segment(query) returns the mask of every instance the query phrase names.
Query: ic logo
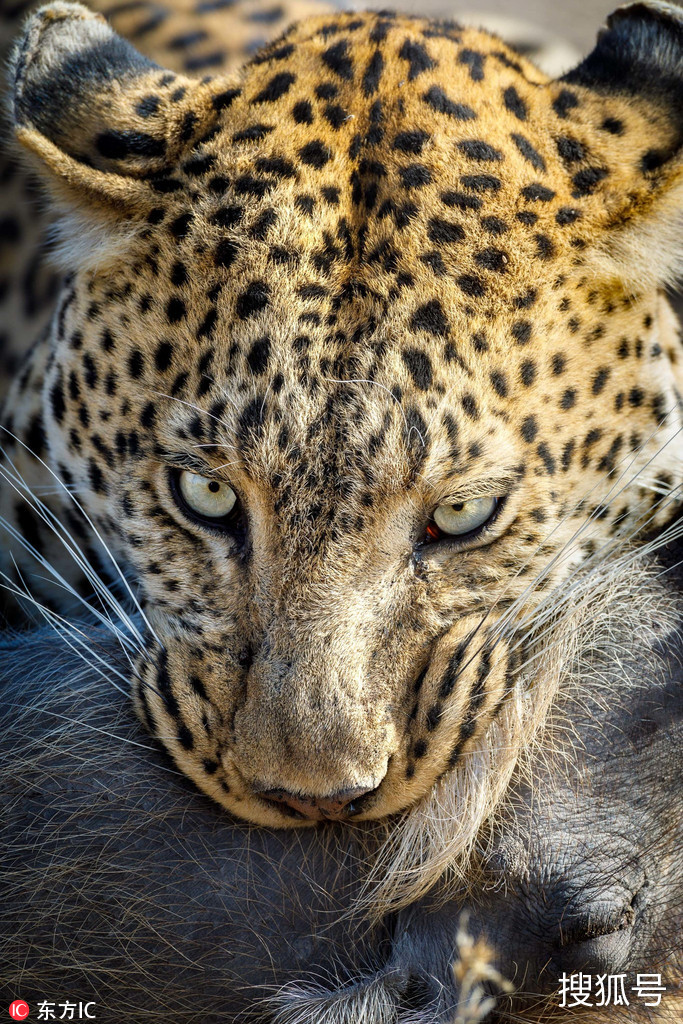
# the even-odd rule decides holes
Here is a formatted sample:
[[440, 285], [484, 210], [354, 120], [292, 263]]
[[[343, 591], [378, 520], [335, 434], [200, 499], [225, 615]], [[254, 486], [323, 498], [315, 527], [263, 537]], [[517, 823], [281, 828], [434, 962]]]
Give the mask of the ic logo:
[[22, 1021], [28, 1018], [30, 1010], [29, 1006], [25, 1000], [14, 1000], [9, 1007], [9, 1016], [14, 1020]]

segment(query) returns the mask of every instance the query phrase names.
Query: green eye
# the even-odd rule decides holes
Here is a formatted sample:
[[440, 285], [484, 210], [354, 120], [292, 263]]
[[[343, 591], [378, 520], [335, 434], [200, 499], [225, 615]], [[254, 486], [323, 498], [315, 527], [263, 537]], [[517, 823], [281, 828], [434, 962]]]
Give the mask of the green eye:
[[178, 488], [184, 501], [191, 511], [202, 517], [213, 519], [223, 518], [231, 512], [237, 503], [237, 496], [232, 488], [226, 484], [188, 471], [181, 471], [178, 480]]
[[[445, 534], [453, 536], [459, 536], [471, 533], [485, 525], [492, 517], [498, 506], [498, 497], [483, 497], [453, 504], [446, 504], [438, 506], [434, 513], [434, 522], [439, 531]], [[437, 539], [433, 534], [428, 527], [428, 533], [433, 539]]]

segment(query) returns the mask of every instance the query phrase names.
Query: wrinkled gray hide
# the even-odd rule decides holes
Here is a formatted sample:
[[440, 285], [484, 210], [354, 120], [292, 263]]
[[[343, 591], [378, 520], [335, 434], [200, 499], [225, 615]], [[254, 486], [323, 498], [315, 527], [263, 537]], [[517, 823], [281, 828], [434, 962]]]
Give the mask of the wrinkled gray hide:
[[[478, 898], [470, 910], [470, 931], [485, 938], [497, 948], [496, 967], [522, 989], [512, 1001], [501, 1004], [519, 1013], [536, 1005], [537, 995], [554, 993], [562, 973], [625, 974], [635, 982], [637, 973], [659, 971], [669, 958], [669, 979], [682, 977], [680, 953], [683, 934], [683, 685], [681, 642], [676, 638], [666, 654], [673, 659], [654, 675], [649, 664], [631, 662], [633, 674], [646, 673], [649, 684], [628, 705], [607, 714], [599, 730], [585, 716], [577, 727], [584, 745], [577, 774], [540, 777], [532, 786], [517, 786], [512, 807], [498, 833]], [[429, 899], [399, 915], [394, 934], [407, 946], [406, 961], [424, 965], [412, 987], [415, 1006], [433, 1000], [447, 1022], [457, 1005], [457, 994], [448, 969], [450, 956], [445, 937], [452, 930], [456, 907], [453, 902], [438, 910]], [[637, 1020], [635, 1005], [624, 1019]]]
[[[347, 913], [363, 867], [358, 861], [360, 826], [272, 833], [235, 822], [196, 792], [149, 743], [122, 693], [90, 669], [46, 629], [15, 641], [6, 637], [0, 651], [2, 681], [2, 891], [0, 947], [5, 1005], [13, 998], [97, 1000], [98, 1020], [202, 1022], [272, 1019], [273, 1003], [263, 1002], [291, 982], [328, 989], [329, 1020], [446, 1022], [454, 1019], [459, 997], [452, 970], [458, 921], [467, 908], [471, 933], [484, 936], [497, 951], [496, 967], [521, 988], [510, 1004], [503, 998], [500, 1010], [526, 1011], [539, 994], [552, 992], [562, 971], [605, 973], [652, 971], [680, 945], [683, 928], [683, 684], [681, 639], [667, 632], [652, 646], [636, 635], [620, 666], [597, 664], [594, 690], [565, 711], [575, 724], [576, 735], [568, 733], [561, 713], [557, 732], [573, 749], [573, 767], [536, 768], [533, 785], [518, 782], [472, 899], [454, 895], [444, 905], [438, 894], [394, 915], [372, 931]], [[386, 1016], [348, 1018], [333, 1013], [353, 993], [379, 993]], [[91, 649], [112, 663], [120, 656], [110, 637], [92, 630]], [[282, 1010], [305, 1009], [302, 1020], [323, 1020], [289, 993], [276, 1002]], [[617, 682], [625, 700], [616, 701], [607, 688]]]

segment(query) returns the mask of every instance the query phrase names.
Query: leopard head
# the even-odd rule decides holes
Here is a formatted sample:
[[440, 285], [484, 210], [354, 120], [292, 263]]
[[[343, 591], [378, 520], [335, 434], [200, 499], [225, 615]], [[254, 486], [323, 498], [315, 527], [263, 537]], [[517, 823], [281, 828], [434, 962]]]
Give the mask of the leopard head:
[[530, 628], [590, 562], [668, 518], [681, 478], [681, 350], [675, 322], [661, 291], [680, 264], [683, 21], [678, 7], [639, 2], [616, 11], [589, 57], [561, 79], [552, 81], [495, 37], [456, 25], [380, 12], [304, 20], [259, 54], [235, 78], [191, 79], [157, 67], [81, 5], [55, 2], [31, 17], [13, 59], [15, 132], [58, 208], [59, 252], [68, 272], [50, 333], [51, 354], [43, 391], [49, 460], [135, 581], [150, 631], [133, 676], [137, 705], [148, 727], [201, 789], [239, 816], [266, 825], [291, 825], [326, 818], [378, 818], [410, 806], [484, 744], [490, 724], [511, 699], [535, 700], [544, 681], [519, 665], [533, 650]]

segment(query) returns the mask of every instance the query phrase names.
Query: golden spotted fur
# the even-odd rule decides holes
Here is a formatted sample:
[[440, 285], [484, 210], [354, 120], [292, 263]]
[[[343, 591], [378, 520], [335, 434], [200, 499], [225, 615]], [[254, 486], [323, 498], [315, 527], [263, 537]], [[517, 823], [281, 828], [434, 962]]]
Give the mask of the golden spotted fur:
[[[77, 4], [54, 2], [29, 19], [13, 53], [12, 129], [58, 211], [57, 248], [65, 271], [55, 310], [15, 383], [7, 404], [7, 458], [79, 539], [85, 513], [135, 592], [150, 627], [132, 674], [139, 713], [185, 773], [225, 808], [258, 824], [286, 826], [329, 815], [379, 819], [410, 807], [414, 826], [429, 831], [435, 804], [421, 801], [448, 774], [447, 813], [460, 829], [416, 887], [467, 846], [504, 789], [518, 754], [552, 702], [557, 674], [542, 672], [554, 614], [568, 605], [584, 574], [672, 516], [682, 477], [679, 329], [662, 290], [679, 271], [681, 30], [680, 10], [663, 3], [634, 4], [617, 12], [592, 55], [560, 81], [552, 79], [486, 32], [401, 15], [348, 13], [305, 18], [234, 74], [196, 77], [150, 64], [100, 17]], [[0, 507], [33, 547], [8, 544], [7, 575], [33, 573], [47, 535], [39, 517], [18, 510], [16, 492], [6, 483]], [[188, 471], [236, 493], [236, 510], [217, 526], [190, 514], [178, 485]], [[435, 509], [494, 497], [497, 511], [482, 530], [459, 540], [435, 528]], [[60, 610], [70, 606], [64, 593], [35, 582]], [[209, 32], [220, 46], [228, 22], [215, 14]], [[64, 560], [63, 574], [76, 593], [83, 583]], [[174, 48], [161, 34], [158, 60]]]

